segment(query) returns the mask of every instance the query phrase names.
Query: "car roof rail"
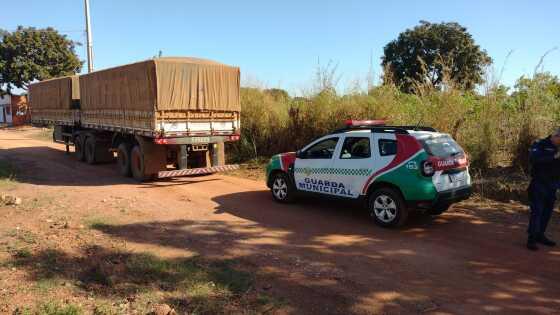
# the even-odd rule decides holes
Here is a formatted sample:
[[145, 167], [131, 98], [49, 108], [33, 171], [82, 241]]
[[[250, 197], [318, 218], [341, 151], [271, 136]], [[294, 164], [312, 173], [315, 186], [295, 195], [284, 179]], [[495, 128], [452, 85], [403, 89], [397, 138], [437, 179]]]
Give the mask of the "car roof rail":
[[437, 130], [431, 127], [423, 126], [405, 126], [407, 125], [401, 126], [379, 125], [374, 126], [370, 125], [364, 125], [362, 126], [349, 126], [335, 130], [330, 134], [333, 134], [351, 131], [360, 130], [370, 130], [371, 132], [388, 133], [409, 134], [409, 131], [418, 131], [437, 132]]
[[386, 126], [388, 127], [392, 127], [406, 129], [404, 130], [422, 131], [437, 132], [437, 130], [435, 128], [424, 126], [402, 125], [404, 126]]

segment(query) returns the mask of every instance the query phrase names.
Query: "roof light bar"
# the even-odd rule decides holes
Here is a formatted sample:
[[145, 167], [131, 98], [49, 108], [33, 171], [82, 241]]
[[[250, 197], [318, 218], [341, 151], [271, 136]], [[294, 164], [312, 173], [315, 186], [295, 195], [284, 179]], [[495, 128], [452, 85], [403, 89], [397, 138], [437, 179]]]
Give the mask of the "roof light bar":
[[350, 119], [345, 121], [345, 125], [348, 127], [365, 126], [382, 126], [386, 125], [386, 121], [381, 119], [377, 120], [354, 120]]

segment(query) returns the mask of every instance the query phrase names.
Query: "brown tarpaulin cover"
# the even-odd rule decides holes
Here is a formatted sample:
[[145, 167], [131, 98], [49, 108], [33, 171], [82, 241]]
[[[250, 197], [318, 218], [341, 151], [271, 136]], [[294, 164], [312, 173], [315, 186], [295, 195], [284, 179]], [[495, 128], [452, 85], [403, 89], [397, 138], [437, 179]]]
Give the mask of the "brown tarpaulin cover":
[[240, 75], [239, 68], [229, 66], [212, 61], [194, 58], [178, 58], [159, 58], [98, 71], [80, 76], [81, 107], [83, 110], [104, 109], [115, 109], [145, 111], [164, 110], [197, 110], [240, 111], [239, 93]]
[[72, 100], [78, 100], [80, 97], [79, 83], [78, 76], [68, 76], [59, 78], [51, 79], [31, 84], [29, 88], [29, 98], [31, 109], [72, 109]]

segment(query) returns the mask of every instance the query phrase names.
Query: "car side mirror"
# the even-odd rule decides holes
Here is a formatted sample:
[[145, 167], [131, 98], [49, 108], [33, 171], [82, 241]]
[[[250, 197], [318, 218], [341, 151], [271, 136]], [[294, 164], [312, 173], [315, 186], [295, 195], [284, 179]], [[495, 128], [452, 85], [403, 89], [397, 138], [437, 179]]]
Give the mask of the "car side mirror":
[[304, 151], [299, 150], [297, 151], [296, 152], [296, 158], [305, 158], [306, 154], [306, 152]]

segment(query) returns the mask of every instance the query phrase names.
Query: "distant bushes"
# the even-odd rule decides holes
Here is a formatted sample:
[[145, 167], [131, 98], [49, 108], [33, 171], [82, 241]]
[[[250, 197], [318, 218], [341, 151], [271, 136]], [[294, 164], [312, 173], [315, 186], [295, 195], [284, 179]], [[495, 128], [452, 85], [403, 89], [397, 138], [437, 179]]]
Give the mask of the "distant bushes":
[[555, 89], [550, 87], [551, 82], [557, 84], [557, 78], [544, 73], [536, 75], [532, 78], [521, 78], [513, 91], [509, 94], [506, 87], [498, 85], [490, 86], [484, 93], [466, 92], [450, 87], [441, 90], [419, 85], [415, 94], [405, 94], [392, 84], [376, 86], [367, 91], [358, 91], [338, 96], [333, 88], [326, 88], [305, 97], [288, 97], [277, 90], [264, 90], [256, 88], [243, 88], [241, 93], [242, 113], [242, 140], [230, 146], [230, 157], [238, 162], [272, 155], [280, 152], [297, 150], [314, 138], [341, 126], [345, 119], [372, 119], [386, 118], [390, 124], [426, 125], [451, 134], [468, 152], [474, 167], [484, 169], [499, 165], [512, 165], [526, 170], [528, 148], [533, 140], [550, 132], [560, 122], [560, 97]]

